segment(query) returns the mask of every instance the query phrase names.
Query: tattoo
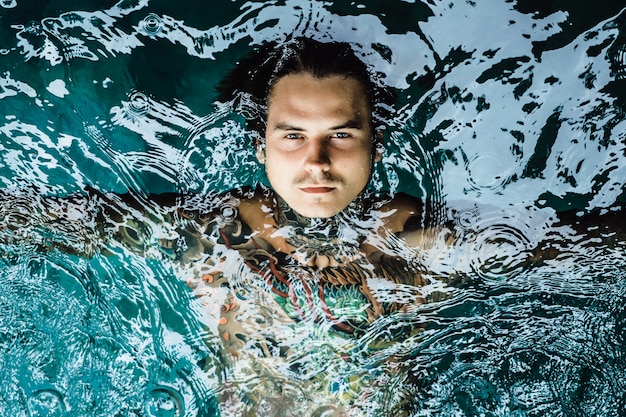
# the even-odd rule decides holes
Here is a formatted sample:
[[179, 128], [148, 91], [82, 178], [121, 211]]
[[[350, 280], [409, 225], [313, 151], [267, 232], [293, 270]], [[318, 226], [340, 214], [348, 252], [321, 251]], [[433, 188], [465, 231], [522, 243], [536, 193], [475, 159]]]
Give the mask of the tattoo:
[[358, 226], [365, 222], [368, 205], [367, 197], [363, 193], [350, 203], [348, 207], [333, 217], [327, 218], [307, 218], [297, 213], [280, 197], [276, 196], [277, 210], [277, 222], [280, 229], [288, 234], [287, 240], [302, 254], [309, 258], [317, 256], [326, 256], [338, 259], [351, 259], [355, 257], [361, 245], [365, 239], [365, 229]]

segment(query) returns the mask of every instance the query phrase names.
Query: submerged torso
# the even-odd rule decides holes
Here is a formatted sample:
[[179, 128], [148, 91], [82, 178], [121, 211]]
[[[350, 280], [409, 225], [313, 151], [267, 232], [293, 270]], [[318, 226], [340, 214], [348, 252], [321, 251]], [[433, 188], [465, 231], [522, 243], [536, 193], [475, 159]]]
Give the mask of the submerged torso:
[[[206, 242], [219, 235], [218, 244], [236, 250], [257, 281], [258, 286], [271, 296], [275, 306], [294, 322], [305, 321], [318, 323], [344, 335], [362, 335], [370, 324], [381, 317], [411, 311], [428, 300], [419, 291], [429, 281], [421, 275], [419, 262], [405, 257], [411, 248], [397, 248], [404, 243], [392, 234], [385, 237], [377, 235], [382, 223], [369, 209], [376, 209], [385, 204], [379, 201], [377, 206], [366, 198], [360, 198], [338, 215], [327, 219], [311, 219], [299, 215], [278, 198], [274, 218], [277, 227], [272, 233], [284, 238], [293, 250], [289, 253], [275, 249], [271, 243], [258, 236], [238, 217], [232, 215], [225, 220], [223, 216], [211, 227], [205, 223], [195, 235], [195, 239]], [[187, 247], [203, 247], [213, 251], [213, 245], [194, 244]], [[429, 294], [430, 300], [441, 295]], [[229, 285], [236, 285], [236, 277]], [[193, 215], [196, 220], [202, 216]]]

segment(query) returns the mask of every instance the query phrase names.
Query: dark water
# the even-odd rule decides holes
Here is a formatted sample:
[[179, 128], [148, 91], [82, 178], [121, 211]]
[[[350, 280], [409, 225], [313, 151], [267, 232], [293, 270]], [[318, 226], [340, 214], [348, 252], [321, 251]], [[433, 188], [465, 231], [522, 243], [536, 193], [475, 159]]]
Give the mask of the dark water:
[[[0, 0], [0, 185], [3, 190], [0, 293], [0, 416], [226, 416], [253, 415], [331, 415], [331, 405], [341, 404], [350, 416], [621, 416], [626, 414], [626, 264], [623, 240], [612, 238], [623, 222], [626, 176], [626, 14], [624, 1], [390, 1], [386, 2], [260, 1], [46, 1]], [[351, 42], [367, 64], [380, 73], [380, 81], [399, 89], [399, 102], [372, 187], [408, 193], [432, 201], [431, 224], [451, 218], [462, 233], [456, 245], [395, 250], [418, 263], [432, 290], [450, 293], [446, 300], [425, 304], [409, 314], [381, 318], [361, 338], [346, 338], [314, 323], [283, 322], [281, 314], [266, 311], [263, 291], [237, 255], [225, 250], [203, 265], [183, 266], [114, 246], [89, 258], [71, 254], [88, 250], [81, 227], [70, 224], [43, 225], [35, 213], [42, 196], [64, 196], [93, 189], [136, 194], [221, 191], [266, 181], [239, 116], [215, 102], [218, 81], [255, 45], [295, 34]], [[221, 353], [213, 320], [216, 295], [197, 289], [211, 262], [251, 293], [245, 297], [249, 319], [268, 321], [260, 334], [292, 352], [280, 363], [251, 349], [233, 363]], [[554, 257], [530, 269], [524, 262], [537, 246], [557, 250]], [[70, 250], [42, 250], [40, 243], [53, 241]], [[424, 329], [389, 338], [399, 326]], [[462, 277], [463, 286], [445, 286], [451, 276]], [[576, 224], [583, 214], [592, 223]], [[172, 231], [155, 226], [164, 235]]]

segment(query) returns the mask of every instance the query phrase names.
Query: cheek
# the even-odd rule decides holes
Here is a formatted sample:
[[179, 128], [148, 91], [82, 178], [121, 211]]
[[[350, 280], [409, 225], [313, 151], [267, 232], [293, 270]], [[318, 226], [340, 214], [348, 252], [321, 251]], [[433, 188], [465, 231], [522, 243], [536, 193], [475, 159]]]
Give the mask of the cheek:
[[365, 150], [354, 154], [344, 160], [344, 165], [346, 166], [357, 175], [362, 172], [367, 172], [368, 174], [372, 167], [373, 161], [373, 156], [369, 151]]
[[289, 176], [293, 171], [293, 169], [289, 167], [288, 159], [277, 157], [276, 153], [268, 152], [266, 150], [266, 162], [264, 166], [266, 175], [269, 180], [274, 187], [279, 186], [289, 181]]
[[369, 181], [370, 177], [370, 171], [369, 165], [362, 165], [359, 169], [353, 163], [349, 168], [343, 171], [343, 175], [339, 174], [344, 178], [345, 184], [352, 192], [356, 194], [363, 190], [367, 185]]
[[287, 169], [286, 166], [290, 164], [290, 159], [286, 157], [280, 152], [273, 148], [268, 147], [265, 154], [266, 156], [266, 171], [270, 171], [275, 173], [280, 172], [286, 173]]

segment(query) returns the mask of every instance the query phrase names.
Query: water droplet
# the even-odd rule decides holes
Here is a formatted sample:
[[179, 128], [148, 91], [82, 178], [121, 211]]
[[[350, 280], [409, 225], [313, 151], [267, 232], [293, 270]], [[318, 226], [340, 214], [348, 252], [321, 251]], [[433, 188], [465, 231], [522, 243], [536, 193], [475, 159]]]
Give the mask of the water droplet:
[[133, 92], [129, 97], [129, 101], [127, 105], [127, 110], [128, 114], [132, 117], [138, 117], [146, 115], [150, 109], [150, 101], [148, 97], [144, 93], [138, 92]]
[[465, 209], [452, 213], [453, 221], [457, 227], [463, 230], [468, 230], [472, 229], [477, 222], [479, 217], [478, 211], [474, 207], [469, 209]]
[[224, 203], [220, 209], [220, 213], [219, 217], [218, 222], [223, 225], [233, 223], [237, 217], [238, 213], [237, 207], [240, 202], [234, 198], [234, 200], [230, 200]]
[[65, 406], [61, 394], [53, 389], [43, 389], [33, 393], [28, 400], [29, 417], [61, 417], [65, 415]]
[[158, 33], [162, 30], [163, 25], [163, 21], [157, 14], [151, 13], [144, 18], [140, 25], [141, 29], [148, 35], [154, 35]]
[[184, 406], [180, 394], [171, 388], [167, 387], [158, 387], [151, 391], [146, 402], [146, 412], [149, 417], [179, 417], [184, 415]]

